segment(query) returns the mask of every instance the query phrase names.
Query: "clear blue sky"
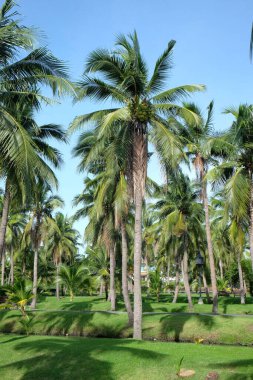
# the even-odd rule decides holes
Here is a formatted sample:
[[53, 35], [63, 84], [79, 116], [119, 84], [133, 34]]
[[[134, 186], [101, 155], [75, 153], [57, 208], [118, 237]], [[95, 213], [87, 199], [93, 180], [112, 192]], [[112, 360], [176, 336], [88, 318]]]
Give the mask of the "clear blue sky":
[[[221, 113], [225, 107], [245, 102], [253, 104], [253, 66], [249, 59], [249, 44], [251, 25], [253, 18], [253, 0], [214, 0], [210, 1], [198, 0], [129, 0], [125, 1], [113, 0], [20, 0], [18, 3], [24, 24], [37, 26], [47, 37], [44, 42], [56, 56], [68, 62], [72, 79], [78, 79], [82, 72], [87, 55], [94, 49], [100, 47], [112, 48], [117, 33], [131, 33], [135, 28], [138, 34], [142, 51], [151, 69], [156, 59], [165, 48], [169, 39], [175, 39], [177, 43], [174, 50], [174, 68], [168, 82], [168, 87], [191, 83], [204, 83], [207, 87], [207, 92], [191, 97], [204, 109], [213, 98], [215, 102], [215, 128], [219, 130], [227, 128], [232, 120]], [[71, 204], [73, 197], [81, 191], [83, 175], [76, 172], [77, 161], [71, 157], [71, 150], [77, 138], [73, 136], [68, 147], [61, 146], [65, 162], [63, 169], [58, 173], [60, 184], [59, 192], [65, 201], [65, 211], [70, 216], [73, 212]], [[73, 106], [71, 100], [66, 98], [62, 100], [61, 105], [50, 107], [44, 107], [37, 117], [39, 124], [52, 122], [61, 124], [66, 128], [75, 116], [96, 109], [100, 106], [87, 101]], [[157, 162], [154, 158], [150, 165], [149, 174], [158, 181], [162, 181], [162, 176]], [[77, 223], [77, 228], [83, 233], [85, 221]]]

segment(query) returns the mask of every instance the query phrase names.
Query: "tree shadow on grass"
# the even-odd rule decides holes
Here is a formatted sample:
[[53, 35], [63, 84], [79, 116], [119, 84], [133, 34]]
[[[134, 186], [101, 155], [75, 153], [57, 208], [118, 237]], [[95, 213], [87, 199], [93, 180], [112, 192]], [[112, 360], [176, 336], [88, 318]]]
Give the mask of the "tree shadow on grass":
[[[199, 325], [203, 325], [209, 330], [215, 325], [215, 321], [213, 317], [207, 316], [202, 316], [190, 314], [185, 313], [184, 315], [166, 315], [160, 318], [160, 323], [161, 327], [160, 328], [160, 333], [161, 337], [165, 340], [171, 337], [171, 332], [173, 335], [173, 340], [176, 342], [185, 341], [181, 337], [182, 331], [183, 333], [184, 326], [189, 320], [193, 318], [197, 318]], [[184, 312], [184, 306], [182, 306], [181, 309], [178, 309], [179, 312]]]
[[25, 342], [16, 344], [13, 348], [18, 351], [19, 355], [24, 354], [28, 358], [21, 360], [17, 360], [10, 364], [4, 366], [0, 366], [0, 370], [6, 371], [19, 370], [23, 375], [19, 378], [22, 380], [51, 380], [55, 380], [59, 379], [64, 380], [74, 379], [97, 380], [117, 380], [113, 373], [113, 365], [112, 356], [111, 354], [109, 362], [104, 359], [108, 353], [115, 352], [115, 356], [122, 351], [121, 357], [128, 353], [143, 359], [153, 360], [157, 361], [165, 355], [150, 350], [128, 346], [124, 347], [124, 344], [130, 342], [125, 340], [93, 339], [59, 338], [48, 338], [38, 339], [34, 337]]
[[[225, 370], [226, 370], [226, 380], [253, 380], [253, 359], [246, 359], [244, 360], [235, 360], [225, 363], [211, 363], [213, 364], [208, 366], [210, 367], [221, 368]], [[250, 367], [250, 372], [246, 373], [246, 371], [242, 369], [246, 367]]]

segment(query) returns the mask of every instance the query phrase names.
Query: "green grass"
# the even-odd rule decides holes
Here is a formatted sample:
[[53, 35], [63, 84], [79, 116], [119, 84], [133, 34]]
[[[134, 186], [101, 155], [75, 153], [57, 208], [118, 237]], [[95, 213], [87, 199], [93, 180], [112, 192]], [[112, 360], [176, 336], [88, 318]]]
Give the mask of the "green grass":
[[197, 380], [204, 379], [210, 371], [215, 371], [220, 375], [219, 380], [248, 380], [253, 379], [253, 362], [252, 349], [245, 347], [230, 347], [229, 351], [225, 346], [207, 346], [203, 345], [153, 342], [141, 342], [125, 339], [118, 340], [114, 339], [105, 339], [48, 337], [34, 336], [27, 337], [10, 335], [6, 336], [2, 335], [0, 339], [1, 354], [0, 371], [0, 380], [58, 380], [80, 379], [91, 380], [135, 380], [170, 380], [177, 379], [176, 373], [180, 359], [184, 357], [182, 367], [186, 369], [192, 369], [197, 373], [191, 378]]
[[[94, 296], [92, 297], [75, 297], [74, 301], [70, 302], [69, 297], [62, 298], [58, 301], [55, 297], [45, 297], [38, 304], [38, 309], [51, 310], [56, 310], [60, 309], [65, 310], [79, 310], [102, 311], [110, 311], [110, 303], [105, 301], [103, 297]], [[188, 312], [187, 296], [181, 294], [178, 298], [178, 303], [172, 305], [172, 296], [168, 295], [161, 295], [161, 302], [157, 303], [154, 297], [143, 297], [143, 312]], [[229, 296], [231, 297], [219, 297], [219, 313], [226, 314], [253, 314], [253, 298], [248, 296], [246, 305], [240, 305], [240, 297]], [[202, 305], [198, 305], [198, 296], [194, 294], [193, 296], [194, 310], [192, 311], [199, 313], [211, 313], [212, 309], [212, 305], [206, 303]], [[121, 297], [118, 297], [117, 310], [121, 311], [125, 310], [123, 301]]]
[[[186, 315], [179, 315], [153, 314], [155, 315], [143, 315], [143, 338], [151, 340], [156, 339], [166, 341], [186, 341], [193, 342], [198, 338], [204, 339], [205, 343], [228, 344], [236, 344], [253, 345], [253, 318], [248, 317], [207, 316], [184, 314]], [[85, 313], [73, 311], [62, 312], [56, 311], [47, 312], [41, 311], [32, 313], [28, 314], [33, 317], [31, 328], [31, 333], [39, 335], [66, 335], [98, 337], [114, 337], [127, 338], [132, 336], [132, 329], [127, 326], [127, 314], [112, 314], [101, 312]], [[0, 313], [0, 331], [11, 333], [25, 333], [25, 330], [19, 321], [22, 319], [18, 311], [8, 311]]]

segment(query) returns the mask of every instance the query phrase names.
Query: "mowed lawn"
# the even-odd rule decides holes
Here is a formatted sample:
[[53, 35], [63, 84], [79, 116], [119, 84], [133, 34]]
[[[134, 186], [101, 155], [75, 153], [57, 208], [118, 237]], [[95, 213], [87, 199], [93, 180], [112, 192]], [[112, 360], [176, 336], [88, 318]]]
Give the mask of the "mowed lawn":
[[[37, 305], [38, 309], [49, 310], [56, 310], [60, 309], [65, 310], [77, 310], [84, 311], [82, 310], [99, 311], [110, 311], [110, 302], [105, 301], [104, 297], [95, 296], [75, 297], [73, 302], [70, 302], [69, 297], [64, 297], [59, 300], [51, 296], [42, 299]], [[143, 312], [188, 312], [187, 297], [183, 294], [178, 296], [178, 301], [176, 304], [172, 304], [172, 296], [168, 295], [161, 295], [161, 302], [156, 302], [155, 297], [149, 297], [143, 296]], [[219, 297], [219, 313], [226, 314], [253, 314], [253, 298], [248, 296], [246, 305], [240, 305], [240, 297], [229, 296], [231, 297]], [[212, 305], [205, 303], [202, 305], [198, 305], [198, 295], [193, 294], [194, 312], [199, 313], [211, 313], [212, 309]], [[125, 311], [124, 304], [122, 297], [118, 297], [117, 306], [117, 311]], [[206, 302], [205, 297], [203, 302]]]
[[210, 371], [215, 371], [220, 375], [219, 379], [236, 380], [248, 380], [253, 379], [253, 352], [251, 348], [241, 347], [210, 346], [184, 343], [141, 342], [125, 339], [106, 339], [63, 337], [54, 337], [2, 335], [0, 339], [1, 360], [0, 365], [0, 380], [7, 380], [40, 380], [72, 379], [99, 380], [126, 380], [130, 379], [147, 380], [158, 380], [178, 379], [177, 374], [179, 362], [183, 356], [182, 369], [193, 369], [196, 373], [191, 379], [203, 380]]

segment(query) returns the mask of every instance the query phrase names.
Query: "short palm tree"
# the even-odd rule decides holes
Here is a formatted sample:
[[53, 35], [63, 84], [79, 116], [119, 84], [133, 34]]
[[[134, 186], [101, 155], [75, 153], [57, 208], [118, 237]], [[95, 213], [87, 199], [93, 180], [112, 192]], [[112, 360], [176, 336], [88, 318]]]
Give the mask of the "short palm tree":
[[79, 291], [82, 285], [85, 280], [85, 274], [87, 277], [87, 268], [82, 265], [71, 265], [73, 266], [62, 265], [60, 269], [59, 275], [59, 279], [61, 283], [65, 286], [70, 295], [70, 301], [73, 301], [74, 297], [75, 296], [77, 291]]
[[[128, 38], [120, 34], [116, 41], [116, 47], [112, 52], [105, 49], [99, 49], [92, 52], [88, 58], [83, 78], [79, 83], [79, 92], [78, 101], [88, 97], [99, 101], [110, 100], [115, 104], [115, 108], [101, 110], [77, 117], [72, 123], [70, 128], [72, 132], [84, 124], [95, 122], [98, 127], [97, 132], [98, 138], [109, 139], [119, 128], [123, 129], [121, 147], [127, 148], [127, 155], [129, 159], [128, 178], [135, 205], [134, 271], [134, 338], [142, 339], [142, 309], [141, 282], [142, 220], [142, 207], [146, 178], [148, 151], [148, 137], [152, 137], [153, 144], [159, 147], [159, 151], [171, 158], [180, 145], [167, 120], [167, 116], [171, 114], [182, 116], [191, 119], [198, 120], [197, 116], [191, 111], [179, 106], [176, 101], [191, 92], [205, 89], [203, 85], [187, 85], [159, 92], [164, 87], [168, 71], [171, 69], [171, 58], [175, 41], [170, 41], [165, 51], [157, 61], [153, 73], [149, 79], [147, 66], [141, 53], [137, 34], [135, 33]], [[94, 77], [94, 73], [100, 75]]]

